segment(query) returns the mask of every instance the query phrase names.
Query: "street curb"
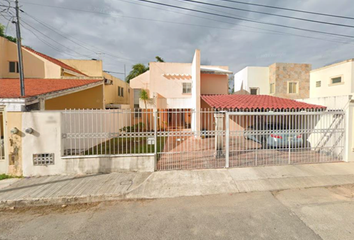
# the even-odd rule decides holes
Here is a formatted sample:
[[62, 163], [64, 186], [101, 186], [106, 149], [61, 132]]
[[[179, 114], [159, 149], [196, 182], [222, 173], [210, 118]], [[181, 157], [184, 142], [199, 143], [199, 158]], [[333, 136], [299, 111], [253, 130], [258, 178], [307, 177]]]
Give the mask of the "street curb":
[[[160, 198], [146, 197], [129, 197], [130, 192], [127, 193], [114, 195], [96, 195], [73, 197], [67, 197], [45, 198], [30, 199], [16, 200], [12, 200], [4, 201], [0, 202], [0, 210], [4, 209], [13, 208], [35, 207], [56, 206], [66, 205], [85, 204], [97, 203], [115, 201], [128, 201], [151, 200], [158, 199]], [[192, 195], [184, 196], [179, 196], [171, 197], [169, 198], [186, 197], [209, 196], [215, 195], [226, 194], [242, 194], [256, 192], [277, 192], [289, 190], [294, 189], [301, 189], [322, 188], [337, 187], [342, 186], [353, 185], [354, 183], [349, 183], [345, 184], [330, 185], [314, 186], [304, 187], [284, 188], [272, 189], [266, 190], [234, 192], [225, 193], [209, 194]], [[163, 197], [160, 199], [165, 199], [170, 197]]]

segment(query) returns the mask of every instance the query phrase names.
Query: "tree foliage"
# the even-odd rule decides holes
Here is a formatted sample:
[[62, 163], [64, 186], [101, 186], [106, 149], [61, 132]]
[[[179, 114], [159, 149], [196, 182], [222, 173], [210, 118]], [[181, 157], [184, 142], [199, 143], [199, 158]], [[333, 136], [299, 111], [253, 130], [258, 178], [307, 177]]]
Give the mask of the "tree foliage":
[[164, 62], [164, 61], [161, 57], [157, 56], [155, 58], [157, 62]]
[[[144, 73], [149, 70], [149, 66], [145, 66], [144, 64], [140, 63], [139, 63], [132, 66], [132, 69], [128, 75], [125, 80], [126, 80], [127, 83], [130, 83], [130, 80]], [[158, 62], [164, 62], [164, 61], [161, 57], [157, 56], [155, 58], [157, 63]]]
[[5, 32], [5, 26], [0, 23], [0, 36], [5, 38], [12, 42], [16, 43], [17, 41], [17, 39], [11, 36], [6, 35]]
[[147, 108], [147, 102], [149, 99], [148, 92], [144, 89], [142, 89], [140, 93], [140, 100], [141, 98], [144, 102], [146, 110]]
[[149, 67], [147, 67], [143, 64], [139, 63], [134, 65], [133, 64], [132, 69], [129, 74], [126, 78], [126, 82], [129, 83], [131, 79], [132, 79], [144, 73], [149, 70]]

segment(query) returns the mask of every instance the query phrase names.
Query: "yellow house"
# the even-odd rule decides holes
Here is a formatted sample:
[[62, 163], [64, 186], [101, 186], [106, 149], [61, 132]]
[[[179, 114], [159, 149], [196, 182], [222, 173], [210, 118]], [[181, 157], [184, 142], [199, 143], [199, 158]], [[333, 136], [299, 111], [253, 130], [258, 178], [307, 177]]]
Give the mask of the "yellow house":
[[[23, 51], [24, 75], [26, 79], [99, 79], [104, 80], [104, 89], [103, 100], [105, 108], [120, 108], [125, 105], [129, 106], [130, 100], [130, 89], [129, 84], [120, 79], [113, 76], [103, 71], [102, 61], [98, 60], [92, 60], [56, 59], [28, 47], [22, 47]], [[6, 79], [19, 78], [18, 63], [17, 48], [16, 44], [0, 36], [0, 79]]]
[[109, 109], [118, 108], [127, 107], [130, 103], [130, 88], [129, 84], [122, 80], [104, 71], [103, 70], [103, 65], [101, 60], [86, 60], [64, 59], [60, 59], [60, 61], [80, 71], [88, 76], [96, 78], [100, 78], [104, 80], [104, 93], [105, 97], [104, 101], [105, 103], [105, 107]]
[[[25, 78], [52, 78], [77, 77], [83, 77], [87, 78], [87, 76], [81, 72], [67, 65], [62, 62], [48, 56], [44, 54], [38, 52], [28, 47], [23, 47], [23, 52], [24, 74]], [[0, 36], [0, 78], [19, 78], [17, 48], [16, 44]]]

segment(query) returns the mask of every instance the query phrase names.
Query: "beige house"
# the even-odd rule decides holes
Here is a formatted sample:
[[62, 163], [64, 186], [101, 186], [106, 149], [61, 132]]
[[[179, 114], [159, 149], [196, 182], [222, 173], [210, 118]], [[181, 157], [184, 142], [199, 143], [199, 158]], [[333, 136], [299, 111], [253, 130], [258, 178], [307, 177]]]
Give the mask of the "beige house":
[[309, 96], [310, 77], [311, 65], [309, 64], [283, 63], [275, 63], [267, 67], [247, 67], [235, 74], [234, 80], [235, 94], [269, 95], [291, 99], [299, 99], [308, 98]]
[[115, 77], [108, 73], [103, 71], [102, 60], [84, 60], [64, 59], [60, 59], [60, 61], [70, 66], [91, 77], [104, 79], [104, 93], [105, 97], [104, 101], [105, 103], [105, 107], [109, 109], [116, 108], [128, 107], [130, 104], [130, 88], [129, 84], [119, 78]]

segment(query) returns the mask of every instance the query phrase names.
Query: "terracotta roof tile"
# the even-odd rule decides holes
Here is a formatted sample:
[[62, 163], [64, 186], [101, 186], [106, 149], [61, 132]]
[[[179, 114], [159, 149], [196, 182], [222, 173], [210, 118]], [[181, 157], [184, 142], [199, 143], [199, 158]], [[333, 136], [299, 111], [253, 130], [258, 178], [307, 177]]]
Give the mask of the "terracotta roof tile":
[[317, 105], [309, 104], [301, 102], [294, 100], [265, 95], [203, 95], [201, 98], [210, 106], [216, 109], [241, 110], [288, 110], [292, 109], [299, 110], [325, 110], [327, 107]]
[[[82, 79], [25, 79], [25, 97], [30, 97], [47, 93], [55, 92], [69, 89], [86, 85], [93, 83], [102, 82], [102, 80]], [[20, 98], [20, 83], [19, 79], [0, 79], [0, 98]]]
[[39, 56], [44, 58], [49, 61], [65, 69], [75, 72], [84, 76], [88, 76], [87, 75], [72, 67], [64, 63], [57, 59], [51, 57], [42, 53], [35, 51], [35, 50], [25, 46], [23, 46], [23, 48]]

